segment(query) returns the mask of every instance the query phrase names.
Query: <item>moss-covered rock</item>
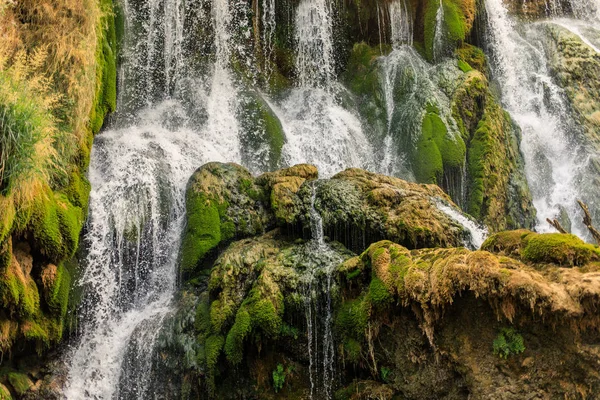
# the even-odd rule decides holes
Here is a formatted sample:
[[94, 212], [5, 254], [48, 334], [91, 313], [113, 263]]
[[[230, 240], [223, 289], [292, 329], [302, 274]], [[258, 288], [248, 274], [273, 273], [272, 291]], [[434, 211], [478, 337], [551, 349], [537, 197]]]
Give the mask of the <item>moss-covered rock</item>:
[[10, 372], [8, 375], [8, 380], [13, 389], [18, 396], [23, 396], [33, 385], [33, 383], [29, 377], [25, 374], [17, 372]]
[[186, 195], [186, 226], [181, 247], [181, 269], [184, 274], [191, 274], [205, 257], [221, 243], [230, 241], [235, 238], [258, 234], [264, 231], [272, 222], [261, 201], [266, 196], [262, 188], [256, 185], [252, 176], [247, 170], [238, 165], [232, 164], [211, 163], [205, 165], [195, 172], [188, 184]]
[[[425, 2], [423, 14], [425, 54], [429, 60], [450, 55], [454, 49], [461, 45], [468, 35], [473, 25], [476, 12], [476, 2], [473, 0], [445, 0], [441, 1], [429, 0]], [[440, 7], [443, 7], [443, 16], [441, 26], [441, 32], [435, 32], [438, 28], [438, 15]], [[440, 50], [436, 48], [435, 41], [438, 37], [442, 41]], [[441, 54], [434, 54], [437, 50]]]
[[[362, 251], [367, 244], [380, 239], [392, 240], [412, 248], [446, 246], [461, 246], [466, 236], [465, 229], [436, 207], [436, 202], [451, 202], [448, 196], [437, 186], [410, 183], [402, 180], [357, 169], [349, 169], [336, 175], [327, 181], [320, 182], [317, 189], [315, 206], [323, 218], [324, 230], [329, 237], [344, 243], [353, 250]], [[309, 192], [309, 188], [305, 186], [304, 191]], [[304, 217], [305, 225], [309, 221]]]
[[412, 154], [412, 159], [413, 171], [418, 182], [429, 183], [441, 183], [445, 172], [447, 175], [452, 171], [461, 171], [464, 165], [466, 152], [465, 145], [461, 137], [454, 137], [449, 133], [446, 125], [434, 109], [423, 116], [421, 134], [417, 142], [415, 150]]
[[[558, 239], [551, 235], [533, 235], [524, 251], [524, 259], [532, 263], [546, 263], [550, 260], [560, 267], [544, 275], [514, 259], [481, 251], [472, 252], [465, 249], [441, 249], [409, 250], [391, 242], [375, 243], [358, 258], [348, 260], [337, 269], [343, 278], [356, 271], [365, 278], [369, 285], [364, 287], [360, 295], [350, 295], [337, 311], [336, 326], [343, 338], [343, 343], [349, 343], [349, 359], [368, 359], [372, 332], [378, 332], [377, 321], [384, 322], [386, 313], [381, 307], [396, 304], [414, 308], [418, 304], [417, 318], [421, 320], [423, 332], [433, 344], [436, 321], [443, 316], [443, 310], [452, 306], [457, 296], [463, 296], [467, 292], [488, 302], [500, 317], [512, 321], [519, 315], [542, 315], [557, 322], [564, 318], [582, 326], [586, 324], [585, 320], [594, 313], [595, 305], [599, 299], [598, 273], [583, 274], [579, 272], [571, 273], [568, 267], [572, 266], [572, 254], [587, 254], [587, 250], [594, 252], [594, 257], [586, 257], [586, 263], [597, 260], [598, 250], [579, 247], [570, 247], [569, 256], [557, 256], [558, 249], [564, 250], [568, 245], [563, 242], [557, 246]], [[363, 356], [357, 358], [353, 351], [358, 348], [358, 342]], [[527, 238], [527, 234], [521, 231], [510, 236]], [[489, 242], [499, 243], [506, 238], [499, 236]], [[581, 242], [578, 246], [588, 246]]]
[[600, 248], [586, 243], [574, 235], [557, 233], [539, 234], [524, 230], [497, 233], [492, 236], [482, 245], [482, 249], [498, 254], [514, 257], [531, 264], [555, 264], [565, 266], [582, 266], [592, 262], [600, 261]]
[[301, 187], [305, 182], [314, 180], [318, 178], [318, 172], [316, 167], [308, 164], [302, 164], [270, 173], [266, 173], [257, 178], [257, 183], [265, 188], [265, 193], [270, 193], [268, 199], [268, 203], [275, 216], [276, 220], [279, 225], [291, 225], [297, 222], [298, 217], [301, 212], [301, 200], [298, 194]]
[[467, 147], [467, 186], [466, 211], [477, 219], [482, 221], [493, 231], [522, 228], [521, 227], [532, 228], [535, 223], [535, 211], [524, 171], [524, 163], [519, 147], [519, 130], [491, 93], [485, 76], [480, 71], [470, 71], [465, 77], [463, 82], [454, 93], [452, 106], [454, 118], [459, 123], [459, 127]]

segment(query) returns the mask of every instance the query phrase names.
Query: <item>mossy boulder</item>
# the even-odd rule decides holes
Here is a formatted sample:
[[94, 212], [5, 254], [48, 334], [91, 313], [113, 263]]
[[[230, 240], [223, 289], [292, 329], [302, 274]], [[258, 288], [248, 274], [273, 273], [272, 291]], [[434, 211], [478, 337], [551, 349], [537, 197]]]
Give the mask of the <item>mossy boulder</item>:
[[318, 178], [318, 171], [315, 166], [307, 164], [302, 164], [270, 173], [266, 173], [257, 178], [257, 184], [264, 187], [266, 193], [270, 193], [268, 197], [268, 203], [270, 208], [275, 215], [276, 221], [280, 225], [294, 224], [297, 220], [301, 211], [301, 200], [298, 194], [301, 187], [305, 182], [314, 180]]
[[524, 171], [524, 161], [519, 148], [520, 130], [498, 103], [490, 91], [486, 77], [481, 72], [474, 70], [466, 74], [462, 83], [454, 92], [452, 103], [453, 114], [467, 147], [467, 191], [465, 211], [484, 223], [493, 232], [524, 227], [532, 229], [535, 224], [535, 211]]
[[300, 165], [255, 177], [247, 169], [235, 164], [209, 163], [197, 170], [189, 181], [186, 196], [186, 211], [187, 221], [181, 248], [181, 267], [183, 274], [191, 274], [201, 264], [202, 260], [220, 245], [235, 239], [261, 234], [278, 224], [282, 225], [294, 223], [299, 212], [300, 203], [297, 193], [301, 185], [307, 180], [316, 179], [318, 173], [316, 167], [309, 165]]
[[575, 235], [555, 233], [540, 234], [525, 230], [515, 231], [501, 232], [492, 236], [482, 245], [482, 249], [499, 254], [517, 258], [527, 263], [534, 264], [556, 264], [562, 266], [583, 266], [589, 263], [600, 261], [600, 247], [586, 243]]
[[186, 226], [181, 247], [181, 269], [184, 274], [192, 273], [206, 256], [220, 244], [228, 242], [233, 239], [261, 233], [271, 224], [271, 217], [265, 209], [261, 200], [266, 196], [262, 188], [256, 185], [253, 176], [244, 168], [235, 164], [209, 163], [197, 170], [190, 179], [186, 194]]
[[[197, 307], [195, 327], [198, 341], [203, 344], [205, 350], [202, 361], [211, 381], [210, 385], [214, 386], [214, 378], [217, 374], [217, 363], [221, 354], [228, 365], [235, 366], [242, 364], [248, 354], [252, 354], [254, 346], [263, 346], [283, 340], [294, 330], [286, 322], [294, 319], [286, 311], [289, 307], [292, 313], [297, 311], [296, 299], [302, 292], [303, 285], [308, 284], [306, 270], [314, 266], [315, 258], [319, 257], [309, 243], [298, 243], [285, 240], [280, 230], [276, 229], [262, 236], [238, 241], [230, 245], [215, 262], [208, 281], [208, 291], [203, 293]], [[342, 261], [351, 255], [342, 248], [339, 248], [339, 260]]]
[[[383, 324], [389, 311], [398, 305], [415, 309], [425, 335], [433, 342], [437, 320], [445, 315], [443, 310], [451, 307], [458, 297], [469, 293], [488, 302], [496, 310], [498, 317], [512, 321], [519, 315], [542, 315], [557, 322], [568, 320], [583, 327], [600, 300], [600, 276], [596, 273], [571, 272], [570, 257], [551, 257], [552, 260], [561, 261], [556, 268], [545, 275], [515, 259], [482, 251], [472, 251], [462, 248], [410, 250], [389, 241], [374, 243], [362, 255], [348, 260], [338, 268], [339, 277], [349, 289], [352, 282], [364, 282], [362, 291], [348, 290], [348, 297], [337, 311], [336, 328], [343, 338], [344, 348], [350, 360], [359, 360], [369, 357], [370, 332], [377, 332], [378, 321]], [[533, 247], [526, 250], [526, 259], [532, 263], [546, 263], [547, 257], [555, 247], [541, 247], [545, 257], [529, 256], [540, 248], [540, 241], [551, 239], [538, 235], [530, 239]], [[356, 358], [355, 349], [360, 349], [362, 356]], [[522, 237], [525, 232], [515, 232], [515, 237]]]
[[[367, 244], [380, 239], [392, 240], [411, 248], [446, 246], [461, 246], [468, 235], [462, 226], [436, 207], [436, 202], [451, 203], [450, 199], [438, 186], [410, 183], [400, 179], [372, 173], [358, 169], [349, 169], [336, 175], [329, 180], [320, 182], [316, 190], [315, 206], [323, 218], [324, 230], [329, 237], [342, 242], [355, 251], [362, 251]], [[306, 208], [310, 188], [305, 186], [303, 190]], [[306, 226], [308, 220], [306, 214], [303, 218]]]
[[449, 133], [446, 125], [435, 109], [427, 112], [424, 116], [422, 122], [421, 134], [418, 139], [412, 157], [413, 172], [417, 181], [424, 183], [442, 183], [444, 173], [448, 174], [452, 171], [461, 171], [465, 161], [466, 150], [464, 142], [460, 136], [455, 137]]

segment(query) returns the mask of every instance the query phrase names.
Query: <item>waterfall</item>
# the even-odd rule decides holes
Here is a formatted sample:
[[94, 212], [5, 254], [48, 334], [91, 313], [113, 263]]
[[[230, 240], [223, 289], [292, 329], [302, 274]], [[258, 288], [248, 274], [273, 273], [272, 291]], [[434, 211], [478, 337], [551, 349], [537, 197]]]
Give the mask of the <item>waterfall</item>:
[[[67, 399], [101, 398], [108, 399], [119, 396], [119, 379], [123, 373], [123, 362], [130, 343], [136, 344], [138, 351], [134, 354], [132, 363], [138, 374], [150, 367], [154, 336], [143, 338], [135, 335], [151, 335], [159, 329], [163, 318], [170, 310], [170, 300], [175, 289], [176, 259], [185, 208], [184, 199], [185, 187], [190, 175], [200, 163], [213, 159], [223, 159], [210, 143], [203, 140], [194, 132], [185, 129], [169, 130], [162, 121], [177, 106], [171, 103], [147, 111], [148, 115], [141, 116], [142, 124], [104, 132], [97, 138], [92, 155], [89, 175], [93, 188], [90, 199], [90, 214], [85, 242], [89, 251], [81, 284], [87, 290], [83, 316], [84, 326], [82, 336], [72, 356], [65, 395]], [[144, 398], [144, 387], [140, 386], [137, 396], [123, 398]], [[139, 383], [140, 379], [127, 383], [132, 387]]]
[[538, 217], [538, 230], [545, 231], [549, 229], [545, 222], [546, 218], [557, 218], [565, 210], [573, 224], [573, 232], [584, 237], [587, 231], [581, 226], [579, 212], [576, 199], [581, 197], [582, 187], [577, 177], [585, 169], [586, 157], [574, 140], [580, 128], [574, 123], [574, 119], [569, 113], [569, 105], [562, 90], [554, 82], [549, 70], [541, 45], [528, 36], [525, 28], [525, 36], [521, 36], [515, 21], [510, 17], [501, 0], [486, 0], [487, 22], [490, 59], [492, 72], [501, 89], [502, 103], [522, 130], [522, 139], [521, 148], [525, 161], [525, 170], [533, 197]]
[[465, 247], [475, 250], [479, 249], [484, 242], [488, 238], [488, 233], [487, 229], [465, 215], [459, 210], [446, 204], [440, 202], [436, 202], [436, 206], [437, 208], [459, 224], [468, 232], [470, 237], [464, 241]]
[[436, 21], [434, 37], [433, 44], [433, 57], [436, 62], [442, 59], [445, 53], [444, 48], [444, 11], [443, 0], [440, 0], [439, 7], [436, 16]]
[[373, 165], [373, 152], [371, 144], [365, 135], [357, 110], [350, 110], [343, 106], [340, 99], [347, 95], [346, 89], [334, 81], [333, 23], [329, 0], [302, 0], [296, 9], [294, 34], [297, 51], [296, 67], [298, 75], [299, 87], [295, 88], [278, 104], [270, 104], [283, 126], [287, 141], [283, 149], [282, 161], [284, 165], [292, 165], [304, 162], [315, 164], [319, 168], [321, 175], [327, 177], [349, 167], [367, 167]]
[[394, 0], [388, 3], [389, 11], [392, 47], [397, 48], [402, 45], [406, 45], [413, 46], [413, 18], [407, 3], [407, 0]]
[[271, 60], [273, 55], [274, 49], [275, 32], [276, 28], [275, 10], [276, 4], [275, 0], [263, 0], [262, 21], [262, 35], [263, 55], [266, 74], [266, 78], [269, 79], [272, 72]]
[[596, 22], [600, 22], [600, 0], [569, 0], [573, 13], [575, 17], [581, 19]]
[[[85, 294], [81, 312], [83, 325], [80, 339], [70, 355], [65, 397], [69, 399], [145, 399], [151, 378], [151, 363], [154, 345], [164, 318], [172, 309], [171, 300], [176, 287], [177, 257], [185, 210], [185, 190], [188, 179], [197, 167], [208, 161], [239, 161], [239, 142], [237, 136], [237, 121], [226, 112], [234, 107], [235, 92], [228, 68], [231, 12], [226, 0], [216, 0], [212, 3], [216, 53], [210, 91], [207, 97], [193, 79], [182, 76], [183, 54], [181, 45], [184, 28], [181, 0], [149, 1], [145, 8], [136, 2], [139, 15], [127, 2], [128, 26], [141, 26], [134, 23], [145, 11], [150, 13], [147, 25], [140, 31], [129, 31], [129, 42], [140, 39], [140, 33], [148, 36], [139, 46], [126, 46], [122, 89], [130, 92], [126, 100], [118, 106], [117, 114], [129, 114], [128, 118], [117, 118], [114, 126], [97, 136], [92, 154], [89, 175], [92, 188], [90, 199], [90, 214], [85, 237], [87, 258], [80, 284]], [[193, 124], [199, 117], [192, 113], [195, 104], [205, 104], [205, 111], [208, 116], [204, 125]], [[173, 91], [177, 87], [188, 87], [184, 92]], [[130, 104], [147, 105], [134, 110]], [[185, 85], [180, 85], [175, 80], [185, 80]], [[157, 62], [158, 53], [164, 61]]]
[[333, 27], [330, 0], [301, 0], [296, 10], [295, 22], [296, 62], [299, 84], [303, 87], [312, 87], [329, 88], [334, 78], [334, 70]]
[[307, 330], [309, 365], [309, 374], [311, 386], [310, 399], [333, 399], [335, 350], [332, 327], [333, 321], [332, 299], [331, 295], [333, 283], [332, 275], [334, 270], [344, 259], [324, 241], [323, 224], [322, 218], [315, 206], [319, 181], [311, 182], [311, 200], [309, 214], [312, 240], [307, 243], [305, 250], [306, 258], [310, 263], [302, 278], [304, 293], [304, 301]]

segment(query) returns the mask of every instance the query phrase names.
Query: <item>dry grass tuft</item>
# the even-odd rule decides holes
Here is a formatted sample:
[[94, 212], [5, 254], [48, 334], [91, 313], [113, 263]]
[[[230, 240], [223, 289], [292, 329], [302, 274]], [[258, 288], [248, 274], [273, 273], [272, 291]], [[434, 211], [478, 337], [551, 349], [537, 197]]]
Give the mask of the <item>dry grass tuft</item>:
[[[0, 241], [4, 237], [10, 223], [20, 212], [28, 209], [35, 198], [48, 187], [59, 188], [67, 181], [68, 170], [85, 147], [90, 138], [89, 117], [96, 93], [96, 50], [99, 36], [104, 28], [100, 24], [102, 13], [98, 0], [0, 0], [0, 122], [5, 142], [0, 156], [0, 190], [8, 178], [16, 183], [0, 192], [0, 203], [7, 212], [0, 216]], [[12, 123], [12, 138], [5, 132]], [[25, 148], [29, 142], [34, 142], [30, 148]]]

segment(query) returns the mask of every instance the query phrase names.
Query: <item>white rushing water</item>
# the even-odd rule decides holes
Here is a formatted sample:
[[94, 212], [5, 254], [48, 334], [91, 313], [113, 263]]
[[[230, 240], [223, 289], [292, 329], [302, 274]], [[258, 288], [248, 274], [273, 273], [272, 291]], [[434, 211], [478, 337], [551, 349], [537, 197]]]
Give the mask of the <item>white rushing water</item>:
[[267, 79], [270, 78], [272, 71], [272, 66], [270, 61], [273, 55], [275, 44], [275, 40], [276, 22], [275, 15], [276, 0], [266, 0], [263, 2], [262, 19], [262, 36], [263, 56]]
[[444, 56], [444, 20], [445, 16], [444, 11], [443, 0], [440, 0], [438, 10], [436, 16], [436, 23], [434, 35], [433, 46], [433, 57], [435, 61], [440, 61]]
[[296, 9], [294, 38], [297, 46], [296, 68], [298, 73], [299, 87], [292, 90], [283, 101], [277, 104], [271, 104], [284, 129], [287, 141], [283, 149], [283, 165], [291, 165], [307, 162], [317, 165], [321, 176], [328, 177], [341, 170], [351, 167], [366, 167], [373, 164], [373, 152], [369, 140], [365, 135], [357, 111], [347, 109], [341, 105], [340, 98], [346, 89], [333, 81], [334, 74], [333, 25], [329, 0], [302, 0]]
[[475, 221], [468, 217], [459, 210], [446, 204], [440, 202], [436, 202], [435, 205], [439, 210], [443, 212], [466, 229], [470, 235], [470, 240], [465, 241], [465, 247], [478, 250], [487, 238], [489, 234], [486, 228], [481, 226]]
[[296, 68], [300, 85], [304, 87], [314, 87], [329, 88], [334, 78], [334, 57], [333, 34], [333, 24], [330, 0], [301, 0], [296, 10], [295, 23], [296, 62]]
[[328, 400], [333, 399], [335, 352], [335, 346], [333, 334], [333, 313], [331, 292], [333, 284], [333, 271], [344, 259], [324, 241], [324, 235], [322, 218], [315, 206], [319, 181], [314, 181], [311, 187], [312, 193], [309, 213], [312, 240], [306, 244], [305, 256], [309, 261], [308, 267], [302, 278], [304, 293], [304, 301], [307, 330], [309, 365], [309, 375], [311, 387], [310, 398]]
[[319, 88], [298, 88], [293, 90], [281, 104], [272, 106], [283, 127], [286, 134], [287, 142], [283, 148], [283, 164], [290, 165], [307, 162], [318, 166], [321, 177], [328, 177], [344, 169], [351, 167], [366, 167], [372, 163], [372, 148], [364, 133], [360, 120], [356, 114], [341, 106], [331, 93]]
[[[132, 90], [129, 104], [120, 104], [120, 111], [133, 114], [96, 138], [91, 160], [89, 176], [92, 187], [90, 202], [90, 214], [85, 242], [88, 250], [87, 261], [80, 284], [85, 289], [82, 336], [70, 356], [70, 368], [64, 396], [68, 399], [145, 399], [150, 376], [153, 347], [163, 320], [170, 311], [177, 275], [176, 263], [185, 210], [185, 190], [188, 179], [196, 168], [209, 161], [240, 161], [237, 121], [232, 117], [235, 95], [227, 64], [230, 52], [227, 23], [231, 20], [227, 0], [215, 0], [213, 8], [216, 52], [216, 59], [208, 96], [201, 90], [190, 90], [196, 104], [203, 104], [208, 116], [204, 125], [195, 125], [184, 101], [170, 99], [175, 79], [181, 78], [182, 32], [182, 13], [180, 0], [168, 0], [164, 2], [149, 1], [148, 7], [151, 13], [145, 32], [149, 36], [142, 49], [136, 45], [126, 49], [124, 90]], [[139, 17], [127, 3], [129, 27]], [[164, 57], [165, 63], [152, 66], [159, 52]], [[155, 79], [157, 69], [164, 72], [165, 81]], [[120, 385], [120, 378], [135, 376], [125, 385]], [[152, 104], [133, 111], [131, 104]], [[143, 73], [135, 69], [146, 64]], [[188, 80], [186, 84], [193, 87], [193, 80]]]
[[[156, 333], [164, 316], [169, 312], [177, 274], [176, 258], [185, 209], [184, 192], [189, 177], [198, 166], [209, 160], [225, 160], [212, 144], [203, 140], [197, 133], [187, 129], [169, 130], [163, 123], [168, 114], [177, 111], [177, 105], [171, 101], [146, 111], [141, 123], [135, 126], [103, 132], [96, 141], [90, 165], [90, 179], [93, 188], [90, 199], [90, 215], [86, 239], [89, 254], [81, 283], [87, 290], [85, 324], [80, 342], [72, 357], [65, 395], [67, 399], [109, 399], [119, 396], [118, 392], [123, 360], [135, 330], [142, 325], [153, 327], [142, 332]], [[138, 341], [140, 346], [136, 368], [139, 373], [150, 368], [153, 340]], [[144, 387], [140, 387], [139, 398], [144, 398]]]
[[575, 200], [581, 196], [581, 183], [577, 181], [577, 177], [585, 167], [586, 157], [581, 154], [573, 139], [578, 129], [568, 111], [570, 109], [563, 92], [553, 81], [542, 46], [527, 36], [528, 26], [524, 27], [525, 37], [521, 35], [516, 23], [508, 14], [507, 10], [501, 0], [486, 0], [485, 4], [488, 18], [488, 40], [490, 47], [490, 59], [493, 74], [501, 89], [502, 103], [522, 130], [521, 149], [525, 159], [525, 170], [534, 200], [538, 218], [538, 229], [546, 232], [549, 228], [545, 218], [557, 218], [565, 211], [573, 223], [573, 233], [584, 236], [585, 228], [581, 226], [578, 206]]
[[407, 45], [412, 46], [413, 42], [413, 17], [407, 0], [394, 0], [388, 3], [392, 47], [397, 48], [403, 45]]

